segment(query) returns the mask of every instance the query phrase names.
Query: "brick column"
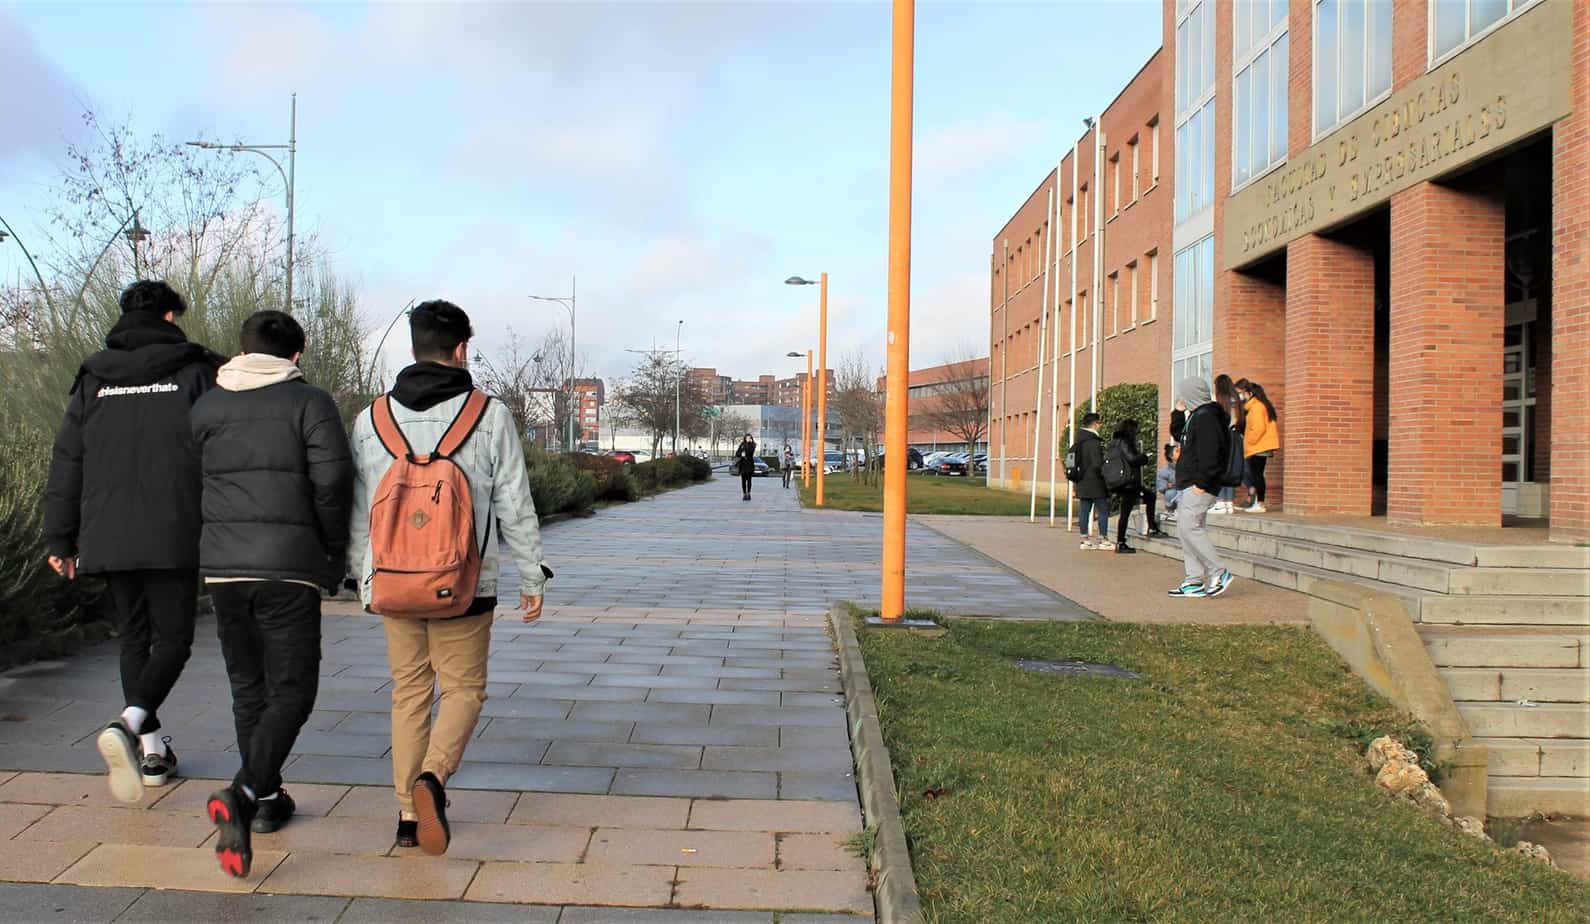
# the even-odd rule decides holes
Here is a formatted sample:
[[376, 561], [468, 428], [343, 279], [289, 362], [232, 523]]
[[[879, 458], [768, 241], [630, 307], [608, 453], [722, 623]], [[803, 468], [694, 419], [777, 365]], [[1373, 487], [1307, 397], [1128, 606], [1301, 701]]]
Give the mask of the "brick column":
[[[1282, 418], [1287, 419], [1285, 410], [1287, 349], [1285, 319], [1287, 294], [1285, 285], [1270, 276], [1238, 271], [1216, 271], [1216, 317], [1213, 359], [1216, 373], [1224, 372], [1234, 379], [1247, 378], [1262, 385]], [[1280, 507], [1283, 496], [1285, 441], [1282, 452], [1266, 468], [1267, 506]], [[1288, 431], [1284, 426], [1281, 431], [1284, 442]]]
[[1590, 424], [1584, 410], [1590, 406], [1590, 4], [1580, 2], [1574, 9], [1572, 55], [1574, 112], [1553, 127], [1553, 243], [1549, 410], [1537, 409], [1537, 415], [1550, 413], [1550, 538], [1557, 541], [1590, 541]]
[[1390, 426], [1387, 514], [1392, 521], [1412, 523], [1500, 525], [1500, 457], [1502, 343], [1504, 322], [1504, 236], [1505, 200], [1500, 177], [1486, 173], [1466, 188], [1424, 182], [1393, 196], [1391, 204]]
[[1345, 241], [1310, 233], [1288, 245], [1285, 303], [1285, 406], [1282, 410], [1281, 431], [1288, 475], [1287, 511], [1292, 513], [1369, 515], [1372, 505], [1374, 366], [1374, 259], [1372, 251]]

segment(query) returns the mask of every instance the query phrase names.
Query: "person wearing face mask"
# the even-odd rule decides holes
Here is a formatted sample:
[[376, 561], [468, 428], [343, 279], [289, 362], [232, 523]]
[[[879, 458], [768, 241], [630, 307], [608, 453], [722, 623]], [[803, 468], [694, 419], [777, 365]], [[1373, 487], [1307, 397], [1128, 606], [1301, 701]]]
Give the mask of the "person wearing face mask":
[[1262, 385], [1243, 379], [1237, 383], [1237, 395], [1243, 406], [1245, 424], [1243, 434], [1246, 465], [1245, 480], [1250, 490], [1250, 505], [1242, 510], [1247, 513], [1266, 513], [1267, 484], [1265, 473], [1268, 462], [1280, 448], [1278, 416]]
[[737, 449], [735, 455], [735, 468], [741, 479], [742, 491], [742, 500], [747, 501], [751, 500], [751, 492], [752, 480], [755, 473], [756, 451], [757, 444], [750, 433], [746, 433], [742, 442]]

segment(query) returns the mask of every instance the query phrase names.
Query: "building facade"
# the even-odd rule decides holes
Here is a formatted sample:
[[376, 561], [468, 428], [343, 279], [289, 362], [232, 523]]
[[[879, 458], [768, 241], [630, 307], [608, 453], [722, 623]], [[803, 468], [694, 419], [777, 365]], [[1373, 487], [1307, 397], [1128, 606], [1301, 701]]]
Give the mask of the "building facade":
[[[1590, 127], [1590, 3], [1556, 0], [1163, 0], [1162, 49], [1133, 85], [1160, 71], [1160, 183], [1141, 202], [1170, 210], [1157, 278], [1170, 303], [1118, 359], [1110, 352], [1110, 272], [1123, 261], [1111, 223], [1116, 197], [1113, 160], [1126, 138], [1109, 117], [1133, 91], [1131, 85], [1101, 119], [1105, 145], [1082, 143], [1070, 154], [1082, 169], [1059, 168], [994, 241], [991, 302], [995, 419], [992, 478], [1023, 466], [1047, 480], [1048, 422], [1035, 448], [1032, 416], [1066, 404], [1070, 383], [1146, 381], [1160, 385], [1163, 428], [1171, 384], [1182, 376], [1225, 373], [1264, 384], [1281, 417], [1282, 449], [1269, 471], [1271, 501], [1302, 515], [1382, 515], [1398, 523], [1476, 525], [1548, 521], [1553, 540], [1584, 541], [1590, 533]], [[1100, 313], [1088, 295], [1104, 298], [1104, 342], [1092, 357], [1061, 347], [1060, 395], [1037, 399], [1037, 328], [1046, 187], [1061, 190], [1059, 281], [1070, 284], [1066, 259], [1079, 258], [1079, 293], [1058, 292], [1062, 333], [1096, 319], [1079, 346], [1093, 350]], [[1106, 198], [1079, 213], [1103, 218], [1066, 239], [1071, 190], [1090, 178]], [[1104, 259], [1091, 277], [1085, 270], [1097, 243]], [[1068, 300], [1081, 307], [1082, 322], [1067, 320]], [[1102, 149], [1103, 176], [1089, 162]], [[1140, 355], [1154, 368], [1130, 369]]]
[[600, 378], [575, 379], [574, 388], [577, 398], [577, 405], [576, 409], [581, 445], [595, 444], [600, 440], [602, 412], [606, 400], [605, 383]]
[[[961, 450], [973, 445], [979, 453], [987, 451], [991, 407], [989, 401], [989, 361], [986, 356], [973, 359], [910, 370], [908, 387], [908, 446], [924, 452], [939, 450]], [[887, 378], [879, 377], [876, 388], [880, 399], [886, 394]]]
[[[804, 371], [786, 379], [764, 374], [752, 380], [737, 380], [725, 375], [720, 375], [715, 368], [692, 368], [685, 372], [685, 387], [695, 388], [707, 404], [714, 406], [736, 405], [767, 405], [798, 408], [802, 400], [802, 392], [807, 377]], [[827, 377], [827, 390], [831, 398], [834, 393], [834, 381], [831, 369]]]

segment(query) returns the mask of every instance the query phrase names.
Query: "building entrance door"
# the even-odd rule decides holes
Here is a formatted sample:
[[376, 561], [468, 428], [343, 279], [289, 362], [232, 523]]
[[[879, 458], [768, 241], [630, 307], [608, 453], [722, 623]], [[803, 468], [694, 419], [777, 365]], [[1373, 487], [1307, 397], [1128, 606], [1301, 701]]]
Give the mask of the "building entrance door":
[[1508, 306], [1504, 340], [1502, 380], [1501, 476], [1502, 486], [1501, 509], [1505, 516], [1541, 517], [1545, 515], [1543, 494], [1534, 483], [1533, 438], [1535, 419], [1535, 359], [1530, 348], [1535, 320], [1535, 306], [1532, 301]]

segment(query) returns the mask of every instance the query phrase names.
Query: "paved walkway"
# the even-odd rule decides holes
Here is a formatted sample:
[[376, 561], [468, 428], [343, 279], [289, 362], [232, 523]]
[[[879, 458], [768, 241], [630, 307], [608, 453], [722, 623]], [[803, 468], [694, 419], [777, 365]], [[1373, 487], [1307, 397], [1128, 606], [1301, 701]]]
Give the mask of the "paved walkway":
[[[878, 517], [802, 510], [775, 481], [760, 482], [749, 504], [726, 479], [547, 529], [548, 555], [558, 574], [549, 591], [547, 615], [532, 627], [505, 615], [496, 627], [482, 727], [451, 787], [454, 845], [445, 859], [395, 855], [389, 762], [387, 668], [380, 624], [346, 606], [328, 608], [318, 705], [284, 773], [302, 815], [280, 833], [256, 838], [255, 871], [247, 881], [229, 880], [216, 870], [202, 799], [235, 769], [229, 700], [212, 621], [201, 622], [195, 654], [164, 713], [188, 781], [151, 792], [130, 808], [110, 800], [91, 737], [120, 707], [114, 647], [102, 644], [64, 662], [43, 662], [0, 676], [0, 917], [24, 920], [213, 920], [676, 922], [857, 922], [873, 911], [864, 864], [845, 845], [862, 827], [826, 610], [833, 600], [876, 598]], [[914, 526], [910, 535], [912, 601], [918, 605], [956, 603], [996, 615], [1061, 619], [1088, 615], [1063, 599], [933, 531]]]

